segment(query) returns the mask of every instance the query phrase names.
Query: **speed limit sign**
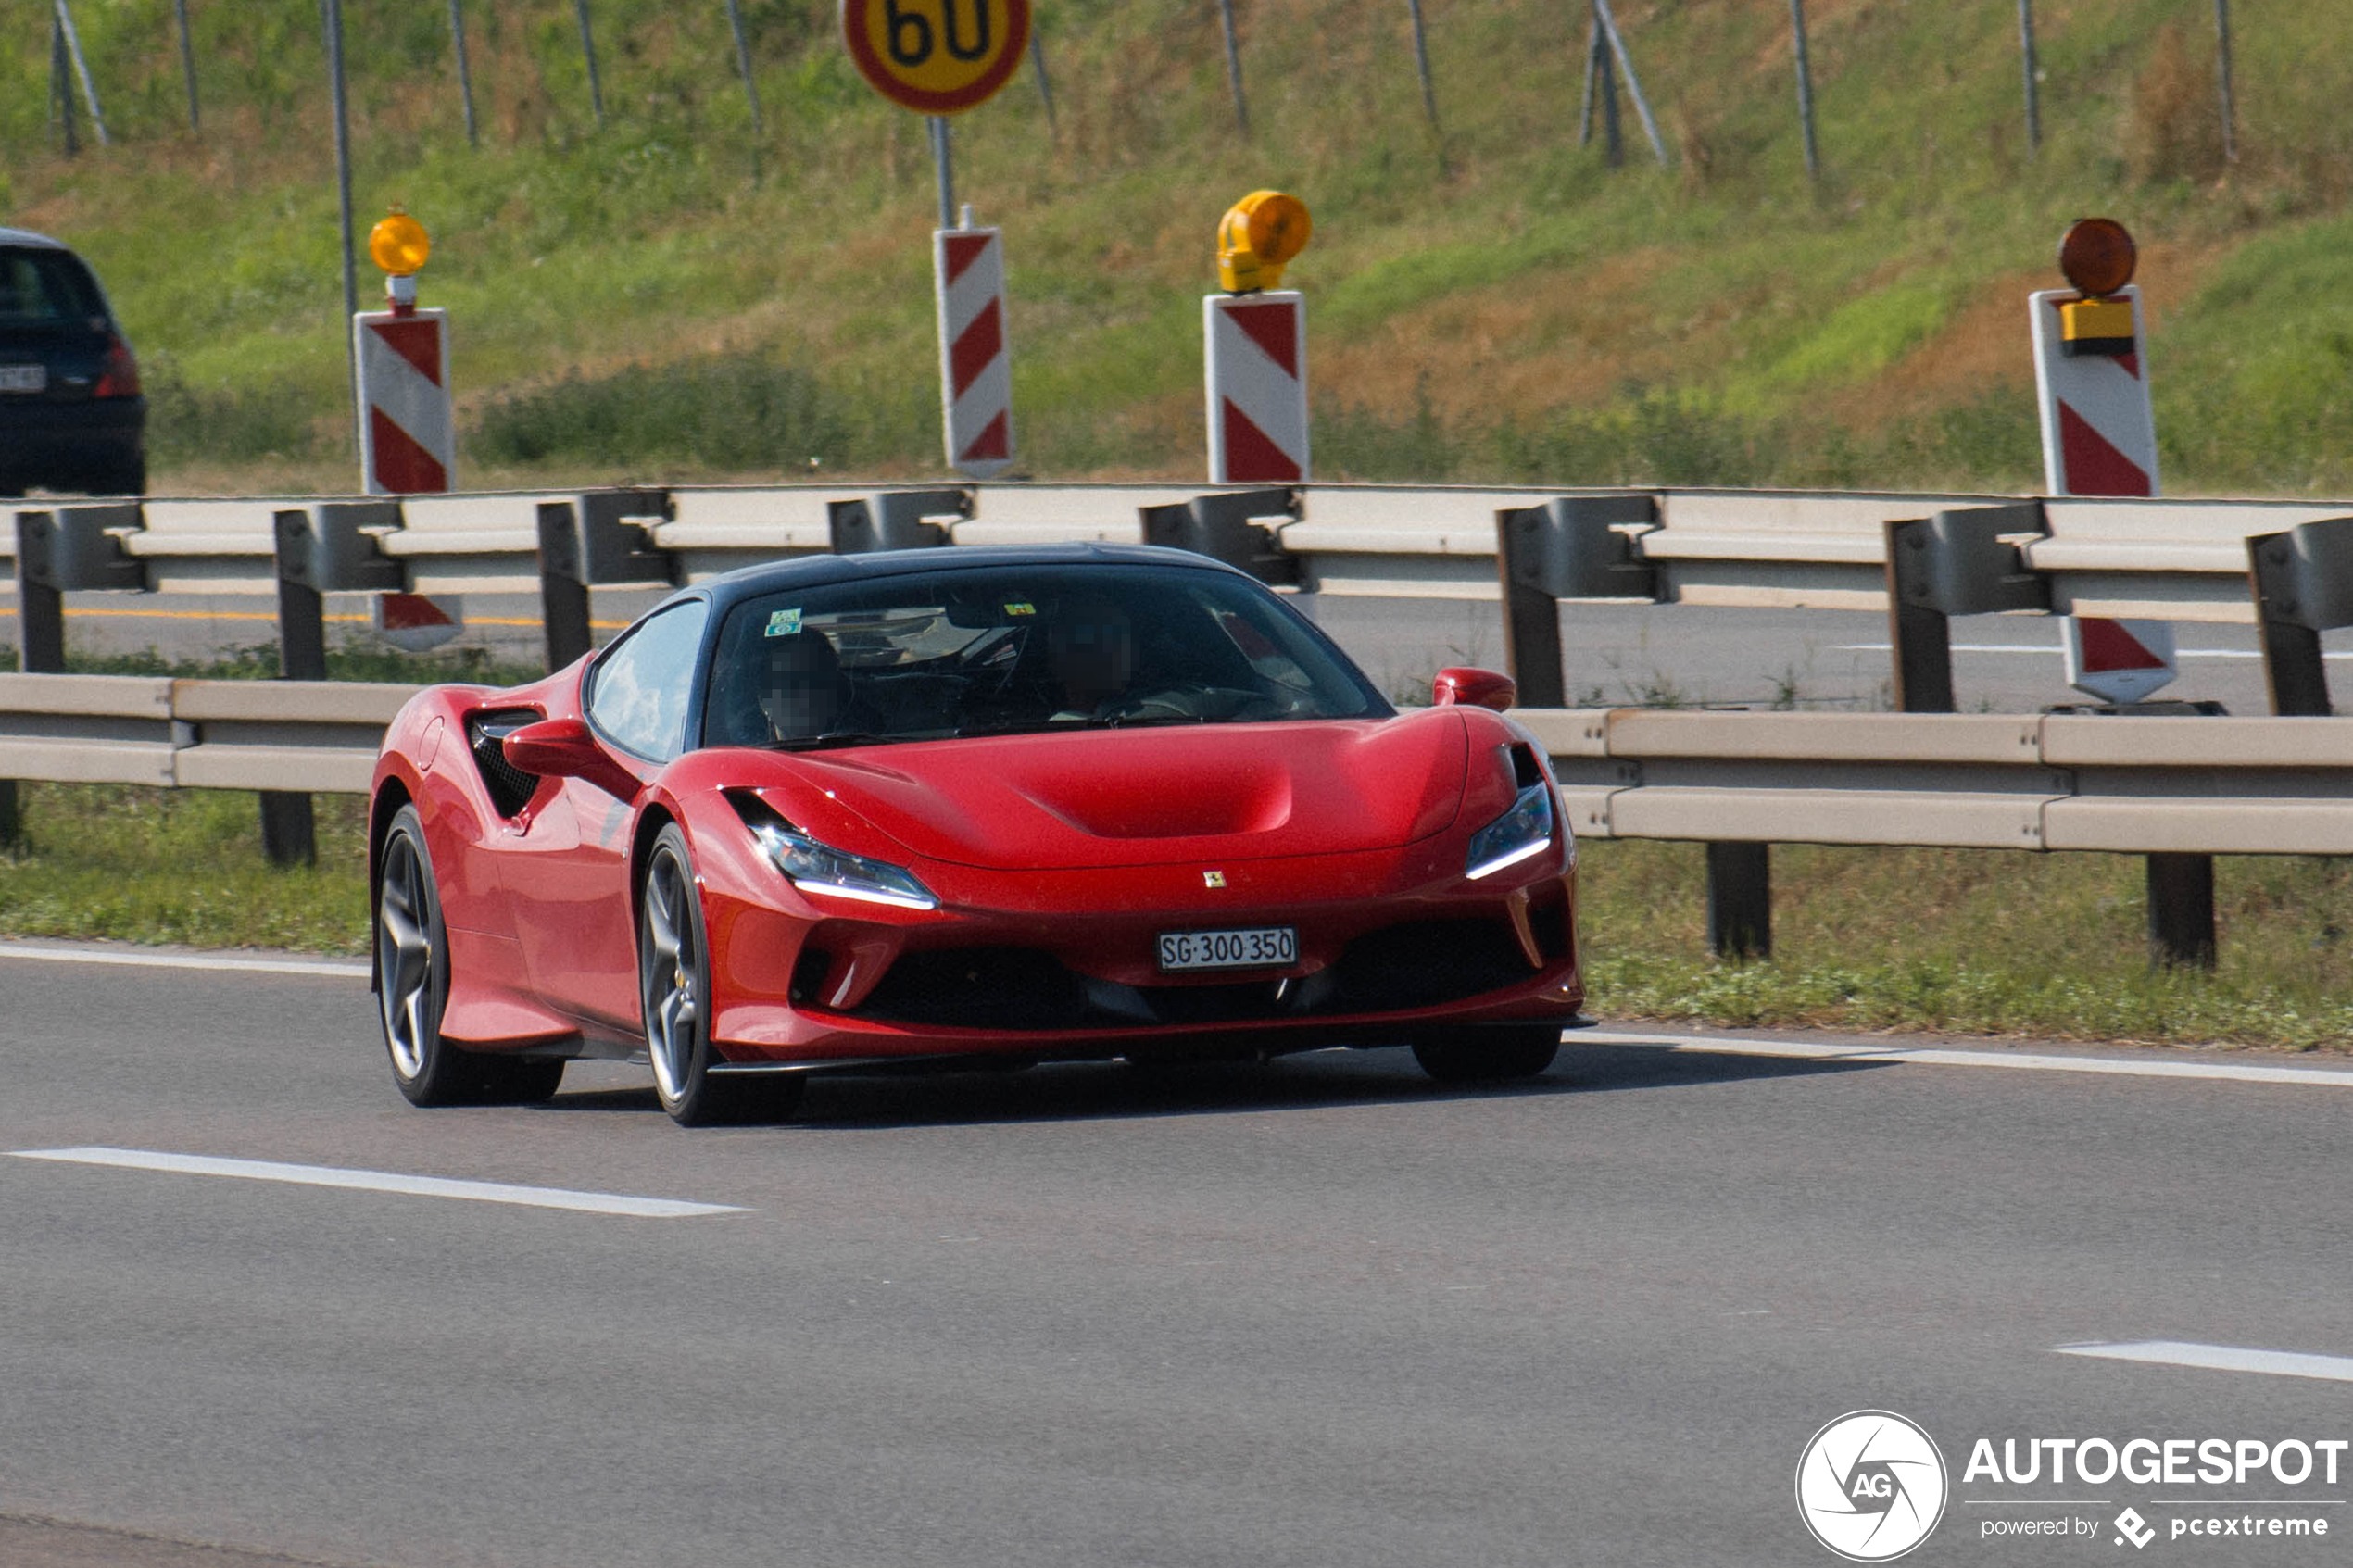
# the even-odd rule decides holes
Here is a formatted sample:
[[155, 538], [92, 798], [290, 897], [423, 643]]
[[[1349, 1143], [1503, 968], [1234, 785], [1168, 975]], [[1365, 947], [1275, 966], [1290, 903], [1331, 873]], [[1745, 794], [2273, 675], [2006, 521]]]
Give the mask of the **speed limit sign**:
[[1031, 20], [1028, 0], [842, 0], [842, 23], [846, 44], [862, 73], [879, 93], [905, 107], [929, 115], [951, 114], [976, 107], [997, 93], [1014, 74], [1027, 44]]

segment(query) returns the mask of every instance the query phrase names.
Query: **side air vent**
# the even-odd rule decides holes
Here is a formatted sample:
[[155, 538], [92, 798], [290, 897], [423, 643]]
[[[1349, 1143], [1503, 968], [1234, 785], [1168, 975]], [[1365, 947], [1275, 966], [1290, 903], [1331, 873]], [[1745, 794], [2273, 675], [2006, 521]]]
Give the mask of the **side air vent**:
[[501, 746], [506, 734], [539, 720], [541, 714], [532, 709], [489, 710], [472, 715], [467, 720], [470, 749], [493, 804], [502, 816], [512, 817], [521, 812], [535, 792], [540, 780], [510, 763]]

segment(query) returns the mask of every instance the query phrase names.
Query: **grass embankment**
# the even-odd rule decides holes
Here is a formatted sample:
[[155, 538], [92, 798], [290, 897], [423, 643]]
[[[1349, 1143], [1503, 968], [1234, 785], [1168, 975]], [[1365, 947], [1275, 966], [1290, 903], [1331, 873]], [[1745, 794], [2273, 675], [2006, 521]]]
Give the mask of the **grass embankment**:
[[[1582, 922], [1593, 1011], [1604, 1018], [1697, 1020], [1733, 1025], [1793, 1025], [2334, 1048], [2353, 1047], [2353, 875], [2344, 861], [2226, 859], [2217, 863], [2222, 960], [2214, 974], [2151, 971], [2145, 960], [2140, 861], [2133, 857], [1784, 847], [1775, 853], [1777, 955], [1770, 962], [1719, 964], [1705, 949], [1703, 853], [1697, 845], [1594, 842], [1581, 847]], [[274, 870], [259, 854], [256, 797], [243, 793], [22, 784], [27, 845], [0, 858], [0, 933], [358, 954], [365, 947], [364, 809], [356, 797], [318, 797], [320, 862], [315, 869]]]
[[[1253, 0], [1239, 5], [1253, 136], [1234, 131], [1214, 9], [1195, 0], [1098, 0], [1038, 10], [1060, 120], [1051, 133], [1030, 75], [956, 125], [961, 193], [1007, 229], [1017, 411], [1027, 469], [1044, 477], [1200, 472], [1199, 312], [1216, 214], [1249, 188], [1277, 184], [1310, 201], [1318, 232], [1290, 277], [1311, 298], [1319, 472], [1378, 479], [2032, 485], [2038, 474], [2021, 295], [2051, 282], [2050, 246], [2068, 219], [2105, 209], [2141, 233], [2169, 489], [2353, 489], [2353, 291], [2342, 287], [2353, 179], [2353, 37], [2334, 6], [2270, 7], [2238, 17], [2239, 162], [2221, 161], [2208, 15], [2174, 0], [2039, 7], [2044, 147], [2023, 147], [2014, 20], [2008, 9], [1827, 1], [1808, 9], [1826, 178], [1807, 185], [1792, 110], [1786, 9], [1724, 0], [1623, 0], [1618, 10], [1674, 163], [1655, 168], [1630, 119], [1625, 169], [1576, 144], [1580, 13], [1539, 0], [1452, 0], [1429, 18], [1443, 144], [1423, 122], [1402, 8]], [[747, 5], [768, 129], [751, 133], [720, 7], [598, 0], [608, 125], [594, 125], [569, 5], [517, 0], [470, 11], [482, 146], [464, 143], [441, 9], [356, 6], [349, 17], [360, 216], [404, 199], [434, 231], [425, 299], [451, 307], [470, 483], [741, 478], [936, 470], [936, 366], [927, 268], [932, 185], [919, 122], [868, 92], [833, 38], [833, 0]], [[44, 150], [43, 31], [22, 28], [0, 53], [0, 217], [69, 235], [99, 263], [151, 368], [159, 485], [183, 489], [347, 488], [344, 358], [323, 69], [310, 0], [195, 7], [207, 131], [186, 132], [165, 0], [121, 0], [81, 17], [119, 143], [69, 162]]]

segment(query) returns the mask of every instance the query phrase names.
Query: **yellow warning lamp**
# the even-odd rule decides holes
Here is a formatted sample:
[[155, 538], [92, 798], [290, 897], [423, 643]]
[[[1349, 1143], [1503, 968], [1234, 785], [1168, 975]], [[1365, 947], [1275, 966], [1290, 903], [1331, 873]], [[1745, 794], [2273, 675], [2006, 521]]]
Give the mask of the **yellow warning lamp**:
[[1312, 235], [1312, 221], [1306, 207], [1296, 198], [1280, 192], [1263, 190], [1252, 193], [1227, 212], [1217, 227], [1220, 285], [1229, 294], [1240, 295], [1278, 287], [1285, 266], [1302, 251]]
[[2136, 247], [2127, 229], [2111, 219], [2092, 218], [2077, 220], [2063, 237], [2058, 262], [2067, 281], [2085, 297], [2060, 305], [2062, 353], [2070, 357], [2089, 356], [2124, 357], [2135, 352], [2135, 320], [2133, 302], [2117, 296], [2131, 282], [2136, 261]]
[[416, 295], [414, 274], [426, 263], [431, 252], [431, 242], [423, 226], [396, 204], [372, 227], [368, 239], [369, 253], [374, 263], [387, 274], [387, 291], [394, 313], [405, 315], [414, 311]]
[[381, 270], [393, 276], [409, 276], [420, 270], [430, 256], [431, 243], [424, 227], [396, 204], [371, 231], [368, 243], [371, 257]]

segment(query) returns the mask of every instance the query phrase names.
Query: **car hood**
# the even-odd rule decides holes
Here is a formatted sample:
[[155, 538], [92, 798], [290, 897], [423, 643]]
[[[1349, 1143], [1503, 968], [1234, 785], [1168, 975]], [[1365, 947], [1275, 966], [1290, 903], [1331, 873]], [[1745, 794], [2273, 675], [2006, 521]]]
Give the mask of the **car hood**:
[[917, 857], [989, 869], [1051, 870], [1345, 852], [1403, 846], [1448, 828], [1459, 811], [1467, 776], [1467, 737], [1459, 715], [1435, 709], [1389, 720], [1220, 724], [972, 738], [783, 756], [801, 787], [814, 784]]

